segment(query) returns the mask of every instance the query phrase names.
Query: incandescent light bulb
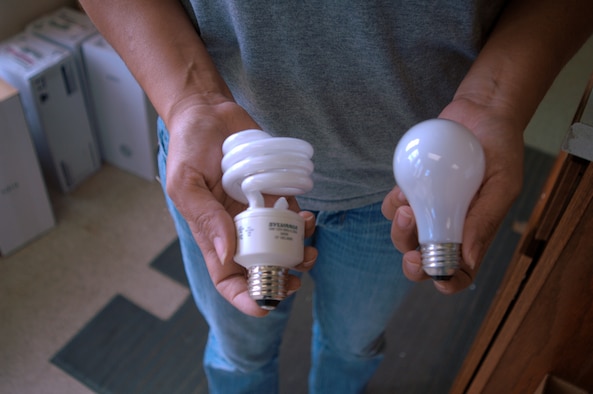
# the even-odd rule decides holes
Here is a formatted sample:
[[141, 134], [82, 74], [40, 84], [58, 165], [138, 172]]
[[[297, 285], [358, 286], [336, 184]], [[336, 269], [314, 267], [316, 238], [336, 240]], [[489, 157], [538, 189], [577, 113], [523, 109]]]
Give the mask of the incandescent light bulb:
[[409, 129], [399, 142], [395, 151], [393, 163], [396, 182], [406, 197], [414, 213], [416, 221], [424, 271], [435, 280], [449, 280], [459, 267], [464, 222], [470, 204], [483, 180], [485, 168], [485, 160], [483, 150], [479, 142], [472, 132], [458, 122], [442, 119], [432, 119], [420, 123]]
[[[250, 129], [229, 136], [223, 144], [223, 157], [221, 165], [223, 172], [222, 183], [226, 193], [236, 200], [248, 204], [248, 208], [234, 218], [237, 235], [237, 248], [234, 260], [248, 270], [249, 293], [262, 309], [272, 310], [287, 296], [285, 287], [289, 269], [302, 262], [304, 249], [304, 219], [296, 213], [288, 209], [288, 202], [284, 196], [292, 196], [306, 193], [312, 189], [313, 183], [310, 177], [313, 170], [312, 158], [313, 147], [301, 139], [274, 137], [260, 130]], [[281, 196], [272, 207], [265, 207], [262, 193]]]

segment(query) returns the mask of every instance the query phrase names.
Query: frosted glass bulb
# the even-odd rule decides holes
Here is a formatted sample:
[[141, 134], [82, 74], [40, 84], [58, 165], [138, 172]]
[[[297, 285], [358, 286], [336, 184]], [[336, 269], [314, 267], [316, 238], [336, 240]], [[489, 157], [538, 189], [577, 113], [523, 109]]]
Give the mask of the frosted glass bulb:
[[393, 163], [396, 182], [406, 197], [413, 211], [416, 221], [424, 271], [435, 280], [449, 280], [459, 267], [464, 224], [469, 206], [483, 180], [485, 168], [485, 160], [483, 150], [479, 142], [472, 132], [459, 123], [443, 119], [432, 119], [420, 123], [408, 130], [398, 143], [395, 151]]
[[[292, 196], [306, 193], [312, 189], [313, 183], [310, 177], [313, 170], [313, 164], [311, 160], [313, 149], [310, 144], [300, 139], [273, 137], [263, 131], [250, 129], [229, 136], [223, 144], [223, 157], [221, 165], [223, 172], [222, 184], [227, 194], [236, 200], [248, 204], [249, 208], [234, 218], [237, 235], [237, 249], [233, 260], [248, 269], [249, 294], [263, 309], [272, 310], [287, 296], [286, 285], [289, 269], [302, 262], [304, 247], [304, 218], [289, 209], [285, 196]], [[281, 196], [272, 207], [265, 207], [262, 193]]]

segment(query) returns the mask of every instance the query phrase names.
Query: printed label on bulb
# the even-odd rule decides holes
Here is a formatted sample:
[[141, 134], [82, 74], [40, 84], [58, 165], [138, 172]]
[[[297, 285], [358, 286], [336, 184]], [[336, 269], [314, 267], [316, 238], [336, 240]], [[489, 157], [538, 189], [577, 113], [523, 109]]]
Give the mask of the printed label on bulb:
[[251, 226], [245, 226], [239, 225], [237, 228], [237, 235], [240, 240], [243, 240], [245, 236], [246, 237], [250, 237], [254, 230]]
[[[269, 222], [267, 228], [268, 232], [274, 239], [291, 241], [298, 237], [299, 232], [299, 228], [296, 224], [277, 222]], [[243, 240], [247, 238], [251, 237], [255, 230], [252, 226], [248, 225], [237, 225], [237, 236], [239, 240]]]
[[298, 226], [288, 223], [274, 222], [270, 222], [268, 226], [268, 231], [276, 233], [273, 239], [292, 241], [295, 235], [298, 235]]
[[291, 267], [301, 262], [303, 258], [304, 224], [304, 219], [292, 211], [267, 208], [249, 209], [234, 217], [238, 240], [235, 261], [246, 268], [253, 265], [271, 265]]

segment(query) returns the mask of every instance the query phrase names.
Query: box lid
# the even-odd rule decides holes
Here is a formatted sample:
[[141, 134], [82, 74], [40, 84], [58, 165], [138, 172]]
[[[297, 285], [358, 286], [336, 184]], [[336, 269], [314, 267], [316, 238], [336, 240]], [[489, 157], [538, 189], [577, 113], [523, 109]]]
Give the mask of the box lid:
[[27, 29], [35, 34], [69, 47], [74, 47], [80, 44], [84, 40], [96, 34], [97, 30], [87, 15], [67, 7], [64, 7], [50, 14], [44, 16], [32, 22]]
[[58, 63], [71, 56], [67, 50], [27, 33], [22, 33], [0, 43], [0, 62], [4, 68], [8, 68], [14, 72], [23, 75], [33, 75], [53, 65]]

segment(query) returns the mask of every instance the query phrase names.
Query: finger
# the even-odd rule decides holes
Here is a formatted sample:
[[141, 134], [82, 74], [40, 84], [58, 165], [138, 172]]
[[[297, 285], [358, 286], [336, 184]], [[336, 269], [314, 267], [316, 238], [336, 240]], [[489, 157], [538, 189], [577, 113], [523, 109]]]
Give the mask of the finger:
[[[244, 271], [242, 270], [233, 275], [228, 275], [221, 281], [215, 284], [216, 288], [220, 294], [236, 308], [242, 312], [253, 317], [262, 317], [267, 315], [269, 311], [263, 309], [250, 297]], [[232, 264], [236, 267], [243, 268], [236, 264]]]
[[313, 234], [315, 229], [316, 221], [315, 215], [311, 212], [307, 211], [302, 211], [298, 214], [305, 219], [305, 238], [310, 238]]
[[383, 201], [381, 209], [384, 216], [389, 220], [393, 220], [395, 213], [400, 206], [404, 205], [408, 205], [407, 201], [404, 194], [398, 186], [395, 186], [386, 196]]
[[405, 253], [418, 247], [418, 240], [415, 219], [412, 210], [409, 206], [403, 205], [396, 210], [391, 229], [391, 238], [394, 245], [400, 252]]
[[[440, 292], [447, 295], [456, 293], [468, 287], [473, 283], [474, 271], [465, 264], [463, 262], [461, 268], [455, 272], [451, 279], [442, 281], [433, 281], [435, 288]], [[418, 282], [431, 279], [424, 271], [422, 267], [422, 262], [421, 253], [415, 250], [405, 253], [402, 260], [402, 265], [404, 274], [410, 281]]]
[[297, 271], [304, 272], [309, 271], [314, 265], [316, 261], [318, 253], [317, 249], [311, 246], [306, 246], [304, 250], [304, 257], [303, 262], [292, 268]]
[[402, 262], [402, 268], [405, 276], [411, 281], [418, 282], [426, 280], [431, 278], [424, 272], [422, 266], [421, 257], [421, 253], [416, 250], [412, 250], [407, 252], [403, 255]]
[[472, 284], [474, 279], [473, 274], [473, 270], [469, 269], [466, 265], [458, 269], [455, 273], [449, 280], [443, 281], [434, 281], [434, 285], [437, 290], [444, 294], [448, 295], [456, 293], [467, 288]]
[[293, 294], [301, 288], [302, 284], [302, 282], [300, 278], [294, 275], [289, 275], [288, 278], [286, 286], [287, 292], [287, 296], [289, 296]]
[[216, 261], [217, 265], [224, 265], [232, 261], [232, 253], [235, 249], [236, 239], [235, 229], [233, 220], [225, 208], [212, 194], [207, 188], [200, 185], [200, 181], [186, 186], [184, 190], [179, 187], [175, 187], [174, 183], [167, 181], [167, 191], [179, 211], [186, 220], [194, 237], [207, 261]]

